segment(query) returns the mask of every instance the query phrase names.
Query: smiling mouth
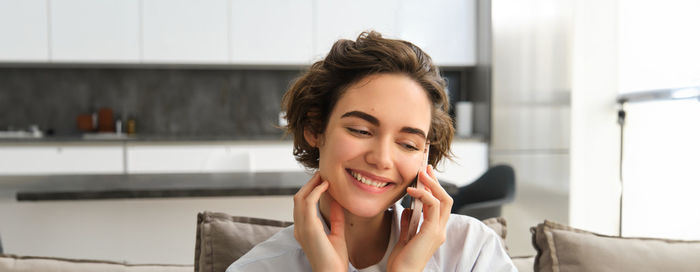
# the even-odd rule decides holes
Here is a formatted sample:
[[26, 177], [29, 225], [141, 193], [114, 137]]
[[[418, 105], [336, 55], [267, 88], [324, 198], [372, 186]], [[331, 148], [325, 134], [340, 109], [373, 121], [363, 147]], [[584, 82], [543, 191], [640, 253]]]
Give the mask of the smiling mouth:
[[390, 183], [386, 182], [381, 182], [375, 181], [369, 178], [365, 177], [358, 173], [351, 170], [348, 170], [349, 174], [355, 178], [357, 180], [364, 184], [378, 188], [382, 188], [388, 185]]

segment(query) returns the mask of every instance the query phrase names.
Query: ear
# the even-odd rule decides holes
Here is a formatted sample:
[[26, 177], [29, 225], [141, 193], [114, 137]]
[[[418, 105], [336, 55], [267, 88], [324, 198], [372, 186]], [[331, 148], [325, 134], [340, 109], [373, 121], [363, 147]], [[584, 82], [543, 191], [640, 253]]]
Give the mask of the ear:
[[307, 142], [308, 143], [313, 147], [319, 147], [319, 135], [314, 133], [310, 129], [306, 128], [305, 130], [304, 128], [304, 137]]

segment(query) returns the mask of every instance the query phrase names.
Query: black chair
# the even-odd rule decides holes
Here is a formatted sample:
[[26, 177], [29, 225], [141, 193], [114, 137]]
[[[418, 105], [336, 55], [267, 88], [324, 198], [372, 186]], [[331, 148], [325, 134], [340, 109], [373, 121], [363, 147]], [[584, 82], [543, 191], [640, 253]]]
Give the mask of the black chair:
[[480, 177], [475, 181], [465, 186], [459, 188], [457, 193], [452, 196], [454, 201], [452, 209], [452, 213], [467, 215], [481, 220], [493, 217], [497, 217], [501, 215], [502, 205], [513, 201], [515, 194], [515, 174], [513, 168], [507, 165], [497, 165], [490, 168]]

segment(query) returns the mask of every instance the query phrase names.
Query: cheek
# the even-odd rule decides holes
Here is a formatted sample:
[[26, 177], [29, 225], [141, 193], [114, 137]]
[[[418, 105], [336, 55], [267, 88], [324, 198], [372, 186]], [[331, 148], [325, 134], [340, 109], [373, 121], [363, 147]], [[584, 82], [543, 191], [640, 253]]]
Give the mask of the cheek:
[[404, 181], [409, 183], [413, 181], [416, 177], [418, 173], [421, 169], [423, 157], [416, 152], [411, 154], [403, 154], [397, 157], [397, 162], [396, 160], [398, 170]]
[[336, 157], [340, 160], [349, 160], [354, 158], [361, 154], [363, 149], [363, 142], [359, 139], [356, 138], [349, 135], [339, 135], [336, 142], [333, 146], [333, 151]]
[[323, 172], [335, 171], [334, 168], [341, 165], [345, 162], [355, 159], [362, 154], [363, 146], [362, 141], [349, 135], [345, 135], [341, 133], [336, 133], [338, 134], [329, 135], [324, 145], [320, 150], [319, 169]]

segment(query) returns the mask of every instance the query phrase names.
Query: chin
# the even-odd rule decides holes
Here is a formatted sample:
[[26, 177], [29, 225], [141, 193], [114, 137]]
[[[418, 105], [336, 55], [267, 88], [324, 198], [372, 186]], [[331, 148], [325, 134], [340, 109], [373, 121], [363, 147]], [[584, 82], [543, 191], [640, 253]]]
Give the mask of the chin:
[[374, 217], [386, 211], [391, 204], [376, 203], [378, 201], [356, 200], [350, 200], [350, 205], [344, 206], [347, 211], [356, 216], [368, 218]]

